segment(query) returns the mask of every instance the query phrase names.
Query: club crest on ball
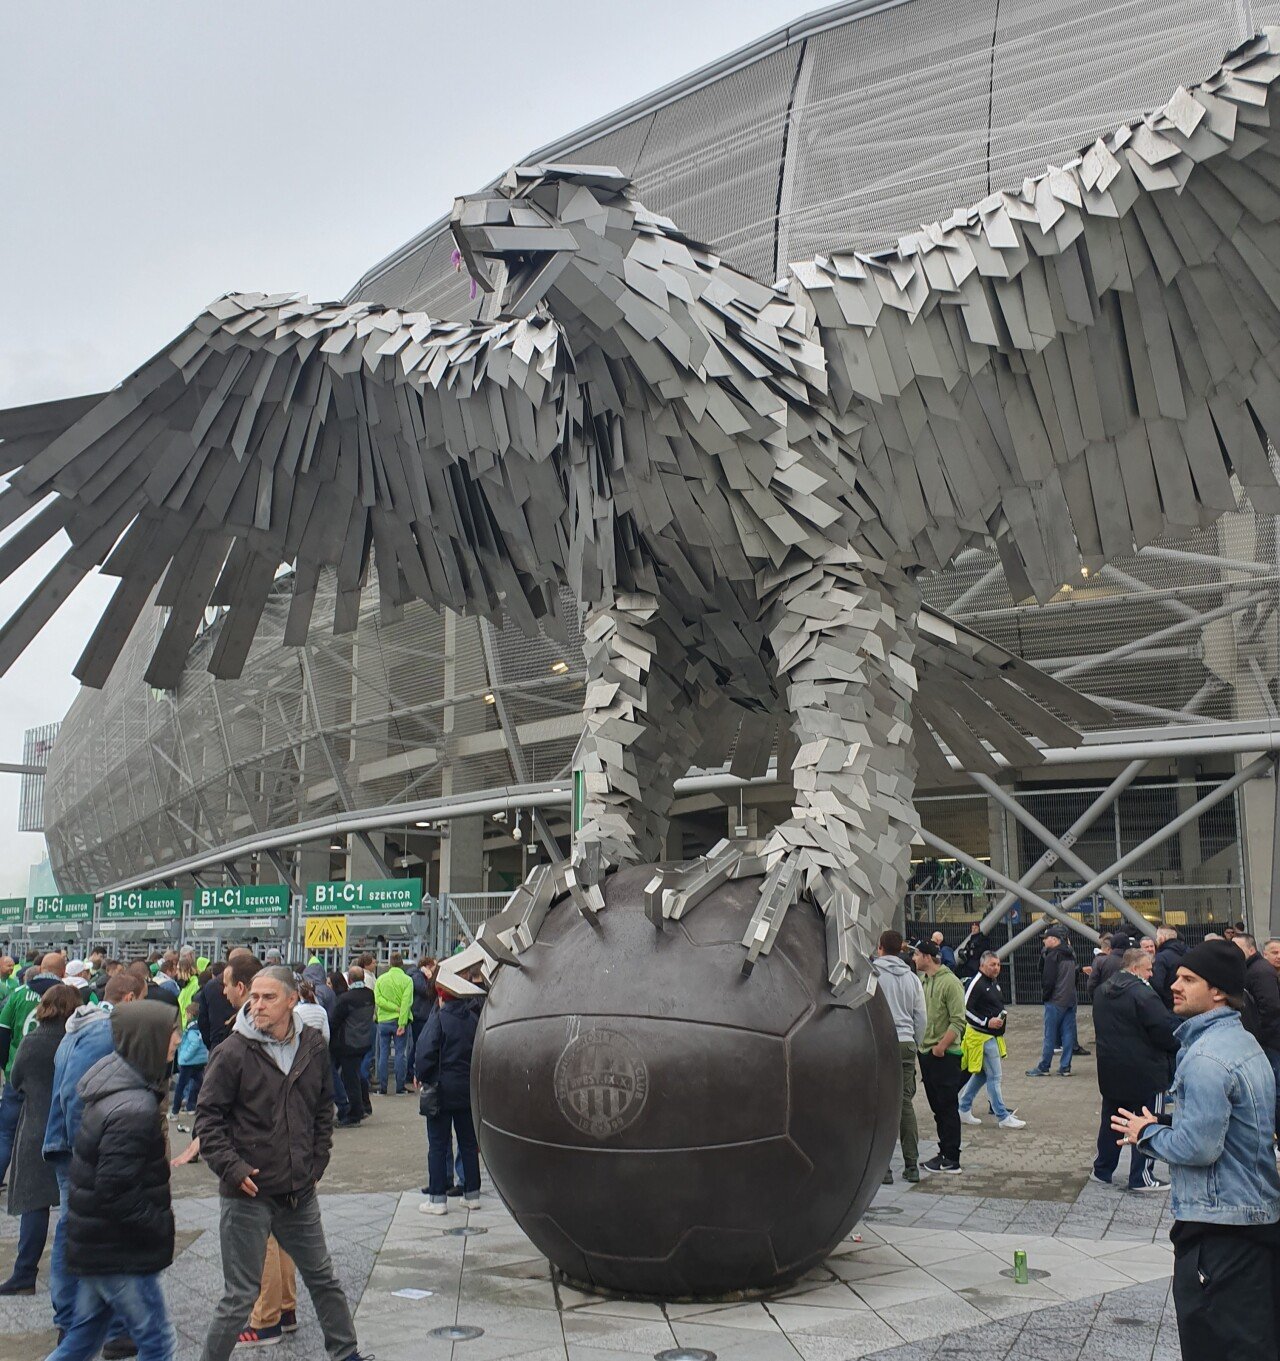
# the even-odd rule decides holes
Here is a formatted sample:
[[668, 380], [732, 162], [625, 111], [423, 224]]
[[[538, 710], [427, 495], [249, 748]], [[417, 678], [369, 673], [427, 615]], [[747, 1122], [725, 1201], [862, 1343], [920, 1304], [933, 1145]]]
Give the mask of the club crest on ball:
[[621, 1132], [638, 1118], [646, 1102], [649, 1086], [647, 1067], [637, 1046], [623, 1034], [607, 1028], [594, 1028], [578, 1035], [567, 1045], [556, 1064], [554, 1082], [557, 1104], [565, 1117], [576, 1129], [602, 1140]]

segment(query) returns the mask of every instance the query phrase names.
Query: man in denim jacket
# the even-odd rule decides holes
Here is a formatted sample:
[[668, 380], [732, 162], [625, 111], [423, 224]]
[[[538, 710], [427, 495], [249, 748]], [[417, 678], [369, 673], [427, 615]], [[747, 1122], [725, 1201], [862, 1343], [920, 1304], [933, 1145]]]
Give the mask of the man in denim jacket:
[[1235, 1361], [1275, 1360], [1280, 1342], [1280, 1183], [1273, 1149], [1275, 1088], [1270, 1062], [1240, 1021], [1245, 981], [1244, 956], [1227, 940], [1205, 942], [1185, 953], [1172, 984], [1173, 1011], [1183, 1021], [1175, 1033], [1181, 1046], [1171, 1093], [1176, 1104], [1171, 1122], [1122, 1109], [1112, 1121], [1115, 1133], [1171, 1166], [1171, 1207], [1176, 1221], [1170, 1233], [1175, 1255], [1173, 1291], [1184, 1358], [1223, 1356]]

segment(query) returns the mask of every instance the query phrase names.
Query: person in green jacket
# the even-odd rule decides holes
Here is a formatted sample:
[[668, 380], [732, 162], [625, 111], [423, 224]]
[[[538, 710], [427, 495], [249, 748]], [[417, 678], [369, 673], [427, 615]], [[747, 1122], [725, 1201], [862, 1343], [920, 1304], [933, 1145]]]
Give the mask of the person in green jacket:
[[179, 1017], [186, 1018], [187, 1008], [195, 999], [200, 986], [200, 978], [209, 963], [207, 957], [193, 958], [184, 953], [179, 959], [178, 976], [181, 985], [178, 993]]
[[938, 1155], [919, 1164], [928, 1172], [960, 1173], [961, 1124], [958, 1106], [959, 1093], [966, 1079], [961, 1062], [962, 1038], [966, 1027], [963, 988], [960, 981], [940, 959], [938, 946], [931, 941], [922, 941], [915, 947], [914, 962], [924, 987], [926, 1010], [925, 1036], [920, 1046], [919, 1059], [924, 1090], [935, 1120], [940, 1148]]
[[376, 1009], [377, 1063], [372, 1090], [385, 1095], [390, 1091], [389, 1061], [394, 1040], [396, 1093], [404, 1094], [406, 1090], [408, 1036], [411, 1019], [413, 996], [412, 981], [402, 967], [402, 956], [392, 953], [388, 967], [377, 979], [373, 989]]

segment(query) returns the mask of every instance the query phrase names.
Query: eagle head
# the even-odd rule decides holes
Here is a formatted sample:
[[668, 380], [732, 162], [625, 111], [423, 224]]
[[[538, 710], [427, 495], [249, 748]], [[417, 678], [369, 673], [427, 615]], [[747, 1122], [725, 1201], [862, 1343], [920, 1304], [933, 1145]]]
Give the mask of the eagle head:
[[481, 291], [497, 295], [497, 312], [505, 316], [527, 315], [571, 265], [574, 273], [585, 271], [598, 283], [605, 273], [622, 274], [622, 262], [634, 238], [637, 205], [630, 192], [630, 178], [616, 168], [566, 164], [516, 165], [490, 192], [456, 199], [451, 218], [451, 231], [463, 263]]

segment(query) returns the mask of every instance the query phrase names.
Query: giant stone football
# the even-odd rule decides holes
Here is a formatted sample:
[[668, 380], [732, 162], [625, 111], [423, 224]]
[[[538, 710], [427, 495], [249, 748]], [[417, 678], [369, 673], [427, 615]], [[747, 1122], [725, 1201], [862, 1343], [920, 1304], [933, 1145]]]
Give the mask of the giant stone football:
[[759, 879], [731, 880], [685, 918], [657, 930], [643, 912], [642, 893], [653, 867], [623, 869], [604, 883], [605, 909], [594, 926], [568, 901], [553, 908], [518, 968], [501, 969], [484, 1011], [473, 1057], [472, 1082], [480, 1145], [493, 1182], [530, 1239], [568, 1278], [596, 1289], [675, 1299], [782, 1287], [827, 1256], [867, 1207], [887, 1167], [897, 1133], [901, 1078], [895, 1030], [882, 998], [853, 1009], [835, 1003], [825, 982], [824, 921], [804, 904], [789, 911], [776, 945], [748, 978], [741, 977], [741, 937], [759, 895]]

